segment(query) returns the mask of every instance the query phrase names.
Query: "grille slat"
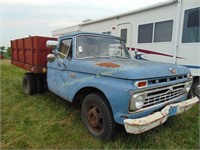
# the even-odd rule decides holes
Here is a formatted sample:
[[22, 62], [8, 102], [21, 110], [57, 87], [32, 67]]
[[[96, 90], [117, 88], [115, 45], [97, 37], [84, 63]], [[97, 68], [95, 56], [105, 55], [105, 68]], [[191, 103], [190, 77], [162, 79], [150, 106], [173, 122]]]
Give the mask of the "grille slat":
[[180, 75], [172, 77], [168, 78], [170, 77], [166, 78], [162, 78], [153, 80], [148, 80], [148, 84], [150, 85], [151, 84], [157, 84], [166, 82], [175, 81], [183, 79], [186, 79], [187, 77], [187, 75]]
[[183, 93], [184, 95], [184, 83], [183, 85], [179, 85], [171, 87], [166, 87], [159, 90], [157, 88], [155, 91], [151, 92], [148, 93], [146, 99], [145, 99], [143, 108], [144, 108], [157, 104], [165, 102], [167, 102], [176, 98], [182, 95]]

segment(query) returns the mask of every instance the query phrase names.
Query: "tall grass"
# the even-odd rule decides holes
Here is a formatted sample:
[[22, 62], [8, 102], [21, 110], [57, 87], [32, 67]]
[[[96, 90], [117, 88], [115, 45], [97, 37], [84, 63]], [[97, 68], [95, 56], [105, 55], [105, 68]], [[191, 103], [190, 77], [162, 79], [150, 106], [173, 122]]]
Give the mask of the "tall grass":
[[25, 71], [9, 64], [11, 63], [7, 60], [0, 61], [1, 68], [0, 70], [1, 76], [1, 139], [0, 144], [1, 148], [6, 149], [61, 149], [199, 149], [199, 103], [189, 111], [177, 116], [169, 118], [166, 123], [154, 129], [139, 135], [133, 135], [126, 133], [123, 127], [120, 127], [115, 138], [108, 142], [104, 142], [90, 136], [85, 129], [82, 123], [80, 109], [76, 107], [48, 91], [41, 94], [31, 96], [25, 95], [22, 91], [21, 82], [23, 74]]

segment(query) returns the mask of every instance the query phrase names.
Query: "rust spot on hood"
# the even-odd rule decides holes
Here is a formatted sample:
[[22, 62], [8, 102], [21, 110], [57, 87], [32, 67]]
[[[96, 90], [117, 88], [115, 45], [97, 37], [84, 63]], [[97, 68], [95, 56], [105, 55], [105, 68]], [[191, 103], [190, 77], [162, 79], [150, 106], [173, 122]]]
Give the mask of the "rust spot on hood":
[[120, 67], [120, 65], [110, 62], [104, 62], [100, 63], [96, 64], [96, 65], [109, 68], [116, 68]]

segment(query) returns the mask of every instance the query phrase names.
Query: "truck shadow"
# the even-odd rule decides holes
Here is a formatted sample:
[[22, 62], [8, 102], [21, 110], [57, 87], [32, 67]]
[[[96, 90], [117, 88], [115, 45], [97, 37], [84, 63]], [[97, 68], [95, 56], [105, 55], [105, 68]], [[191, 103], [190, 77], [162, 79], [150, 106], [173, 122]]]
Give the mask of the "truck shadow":
[[[131, 142], [142, 141], [143, 141], [146, 139], [152, 138], [153, 137], [157, 138], [163, 134], [167, 134], [167, 132], [172, 132], [171, 129], [171, 127], [176, 128], [178, 128], [178, 125], [175, 123], [173, 118], [169, 118], [165, 123], [155, 128], [143, 133], [135, 135], [127, 133], [123, 125], [116, 124], [116, 137], [114, 138], [110, 141], [108, 142], [114, 142], [121, 139], [126, 139]], [[49, 97], [48, 101], [53, 105], [57, 105], [61, 107], [65, 107], [68, 112], [69, 115], [65, 117], [73, 117], [72, 121], [73, 120], [77, 120], [73, 122], [80, 124], [79, 125], [86, 133], [84, 134], [89, 134], [85, 129], [85, 128], [82, 123], [81, 114], [81, 105], [76, 103], [72, 103], [65, 100], [50, 92], [51, 91], [47, 91], [41, 94], [49, 95], [46, 97]], [[176, 119], [178, 119], [177, 117]], [[78, 122], [77, 121], [78, 119]]]

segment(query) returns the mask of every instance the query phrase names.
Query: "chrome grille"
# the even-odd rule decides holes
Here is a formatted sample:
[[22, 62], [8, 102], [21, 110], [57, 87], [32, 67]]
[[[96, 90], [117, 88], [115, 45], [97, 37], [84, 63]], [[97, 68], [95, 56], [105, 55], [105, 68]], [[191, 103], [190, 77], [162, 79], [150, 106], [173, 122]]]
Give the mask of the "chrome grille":
[[187, 75], [179, 75], [177, 76], [165, 78], [156, 79], [152, 80], [148, 80], [148, 84], [150, 85], [151, 84], [156, 84], [166, 82], [174, 81], [183, 79], [187, 79]]
[[167, 102], [176, 98], [184, 94], [184, 82], [183, 84], [175, 85], [162, 88], [156, 89], [151, 91], [147, 91], [147, 96], [144, 102], [144, 104], [143, 108], [144, 108], [155, 105], [160, 103]]

